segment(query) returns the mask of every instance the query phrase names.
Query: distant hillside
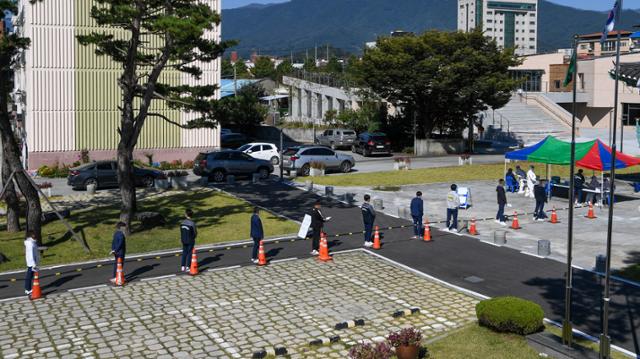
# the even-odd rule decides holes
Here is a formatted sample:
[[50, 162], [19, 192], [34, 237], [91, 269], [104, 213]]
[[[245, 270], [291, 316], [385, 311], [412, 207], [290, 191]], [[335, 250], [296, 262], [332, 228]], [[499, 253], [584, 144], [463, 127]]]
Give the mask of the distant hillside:
[[[381, 0], [294, 0], [286, 3], [272, 5], [267, 7], [251, 6], [235, 9], [223, 10], [223, 38], [241, 40], [237, 50], [244, 54], [258, 48], [262, 53], [279, 54], [287, 54], [291, 51], [297, 52], [316, 45], [330, 44], [335, 47], [351, 52], [360, 52], [365, 42], [375, 40], [378, 35], [388, 35], [391, 31], [399, 29], [418, 32], [430, 29], [452, 30], [456, 28], [456, 0], [399, 0], [395, 1]], [[539, 50], [542, 52], [570, 46], [573, 33], [588, 33], [601, 31], [607, 14], [601, 12], [581, 10], [552, 3], [540, 0], [539, 39]], [[623, 26], [629, 28], [640, 20], [640, 12], [633, 10], [626, 10], [623, 15]]]

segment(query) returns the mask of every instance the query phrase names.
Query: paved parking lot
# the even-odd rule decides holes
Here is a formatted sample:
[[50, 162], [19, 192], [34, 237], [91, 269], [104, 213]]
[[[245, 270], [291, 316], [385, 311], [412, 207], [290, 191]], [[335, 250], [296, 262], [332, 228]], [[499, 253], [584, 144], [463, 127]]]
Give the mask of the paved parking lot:
[[[4, 302], [0, 310], [0, 326], [6, 328], [0, 336], [0, 352], [3, 358], [61, 357], [66, 358], [130, 358], [183, 357], [206, 358], [215, 357], [246, 358], [263, 349], [284, 347], [292, 358], [345, 358], [349, 345], [364, 340], [379, 340], [390, 331], [406, 326], [420, 327], [427, 338], [474, 320], [474, 309], [477, 299], [414, 274], [364, 252], [336, 254], [332, 263], [320, 263], [314, 259], [294, 260], [273, 263], [266, 267], [245, 267], [206, 272], [196, 277], [180, 276], [133, 283], [123, 288], [104, 287], [63, 293], [32, 302], [23, 299]], [[342, 330], [334, 329], [337, 322], [364, 319], [364, 325]], [[339, 336], [339, 342], [322, 346], [309, 346], [310, 340]], [[392, 313], [409, 308], [420, 308], [420, 312], [399, 318], [393, 318]]]

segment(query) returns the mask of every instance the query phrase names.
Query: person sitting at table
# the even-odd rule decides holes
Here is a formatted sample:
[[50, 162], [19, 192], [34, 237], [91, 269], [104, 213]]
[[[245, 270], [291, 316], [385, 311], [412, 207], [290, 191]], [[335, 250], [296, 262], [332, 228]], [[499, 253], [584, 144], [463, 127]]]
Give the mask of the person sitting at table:
[[518, 166], [517, 164], [515, 173], [518, 181], [518, 188], [519, 186], [518, 194], [522, 194], [525, 193], [525, 181], [527, 177], [527, 175], [524, 170], [523, 171], [519, 165]]
[[505, 180], [507, 188], [507, 191], [514, 193], [518, 190], [518, 180], [517, 180], [512, 168], [509, 168], [506, 174], [505, 175]]
[[591, 177], [590, 181], [587, 186], [587, 188], [591, 191], [587, 192], [586, 197], [585, 203], [588, 204], [595, 204], [596, 206], [600, 206], [599, 205], [598, 193], [594, 192], [590, 192], [593, 191], [597, 191], [599, 192], [601, 188], [601, 185], [596, 176], [595, 175]]

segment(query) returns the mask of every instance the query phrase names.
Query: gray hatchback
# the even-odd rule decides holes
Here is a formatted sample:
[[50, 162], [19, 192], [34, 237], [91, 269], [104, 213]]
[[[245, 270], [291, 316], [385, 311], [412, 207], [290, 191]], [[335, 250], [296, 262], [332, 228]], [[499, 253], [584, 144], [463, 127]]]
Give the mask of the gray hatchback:
[[283, 170], [289, 175], [293, 171], [302, 176], [309, 176], [312, 162], [316, 162], [323, 163], [327, 170], [336, 170], [347, 174], [356, 165], [353, 156], [336, 152], [324, 146], [297, 146], [286, 149], [283, 155]]

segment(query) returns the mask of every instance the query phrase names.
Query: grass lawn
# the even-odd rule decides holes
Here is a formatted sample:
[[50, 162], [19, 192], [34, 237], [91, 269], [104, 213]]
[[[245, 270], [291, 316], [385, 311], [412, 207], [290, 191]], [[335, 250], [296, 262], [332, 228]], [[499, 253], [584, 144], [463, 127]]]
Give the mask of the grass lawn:
[[[127, 253], [131, 254], [180, 247], [179, 224], [183, 218], [185, 208], [190, 207], [195, 211], [194, 220], [198, 227], [197, 245], [242, 240], [249, 238], [251, 209], [248, 203], [218, 192], [210, 191], [193, 191], [164, 197], [157, 197], [138, 201], [139, 211], [155, 211], [161, 213], [167, 221], [167, 226], [146, 230], [137, 223], [132, 224], [133, 234], [127, 240]], [[48, 247], [42, 259], [42, 266], [109, 257], [112, 236], [119, 214], [119, 205], [112, 205], [89, 210], [74, 212], [69, 220], [74, 230], [83, 234], [93, 252], [90, 254], [85, 253], [80, 244], [67, 233], [63, 224], [58, 221], [43, 226], [43, 245]], [[0, 234], [0, 251], [9, 258], [8, 262], [0, 263], [0, 271], [24, 268], [24, 233], [8, 233], [3, 230]], [[297, 223], [276, 217], [263, 211], [261, 215], [266, 236], [296, 233], [298, 229]]]
[[[504, 164], [477, 164], [479, 165], [460, 166], [433, 168], [415, 169], [408, 171], [390, 171], [366, 173], [353, 173], [345, 175], [337, 175], [311, 178], [315, 184], [335, 186], [356, 186], [371, 187], [378, 186], [389, 187], [416, 184], [459, 182], [481, 180], [497, 180], [504, 177]], [[551, 165], [551, 175], [566, 178], [569, 174], [569, 167]], [[546, 166], [542, 164], [535, 164], [537, 176], [546, 176]], [[618, 174], [634, 173], [638, 172], [638, 167], [618, 170]], [[599, 172], [585, 169], [585, 176], [590, 176], [594, 173], [599, 176]], [[529, 165], [526, 161], [518, 163], [526, 171]], [[506, 168], [515, 168], [516, 163], [509, 163]], [[298, 177], [295, 181], [304, 182], [307, 178]]]
[[[525, 337], [511, 334], [496, 333], [486, 328], [480, 326], [476, 323], [463, 328], [450, 334], [442, 339], [436, 341], [427, 346], [430, 355], [429, 358], [440, 359], [455, 359], [459, 358], [482, 359], [486, 358], [501, 359], [529, 359], [540, 358], [539, 354], [527, 344]], [[598, 344], [584, 339], [575, 338], [575, 343], [598, 351]], [[547, 326], [545, 330], [559, 336], [561, 335], [561, 329], [551, 326]], [[612, 351], [612, 357], [615, 359], [622, 359], [627, 357], [617, 352]]]

